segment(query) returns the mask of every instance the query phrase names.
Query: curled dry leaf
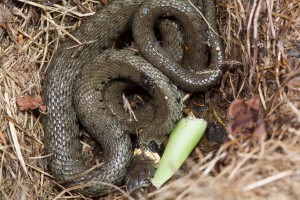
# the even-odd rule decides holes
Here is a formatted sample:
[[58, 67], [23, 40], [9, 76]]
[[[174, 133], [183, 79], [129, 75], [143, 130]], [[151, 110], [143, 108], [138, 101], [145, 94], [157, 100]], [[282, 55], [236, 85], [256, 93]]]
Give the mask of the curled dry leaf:
[[237, 100], [232, 102], [228, 110], [229, 123], [228, 128], [228, 133], [235, 137], [244, 136], [247, 138], [251, 137], [252, 138], [260, 143], [265, 139], [266, 135], [265, 125], [264, 123], [260, 100], [258, 96], [255, 96], [250, 99], [245, 101], [243, 100]]
[[17, 105], [19, 106], [19, 110], [23, 111], [32, 110], [39, 108], [41, 111], [45, 112], [46, 110], [46, 106], [44, 105], [42, 105], [42, 100], [41, 96], [32, 97], [28, 95], [25, 95], [21, 97], [20, 96], [16, 98]]

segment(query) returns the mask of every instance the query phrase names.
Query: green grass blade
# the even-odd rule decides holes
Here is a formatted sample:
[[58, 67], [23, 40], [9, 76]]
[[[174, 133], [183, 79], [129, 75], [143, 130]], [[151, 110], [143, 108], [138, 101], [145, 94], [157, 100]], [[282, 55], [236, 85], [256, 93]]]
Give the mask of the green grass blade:
[[202, 119], [187, 117], [189, 118], [184, 118], [180, 120], [175, 128], [170, 135], [169, 140], [156, 172], [154, 176], [151, 181], [153, 185], [157, 188], [161, 187], [165, 182], [171, 178], [174, 174], [181, 166], [190, 154], [195, 147], [199, 142], [205, 131], [207, 127], [207, 122]]

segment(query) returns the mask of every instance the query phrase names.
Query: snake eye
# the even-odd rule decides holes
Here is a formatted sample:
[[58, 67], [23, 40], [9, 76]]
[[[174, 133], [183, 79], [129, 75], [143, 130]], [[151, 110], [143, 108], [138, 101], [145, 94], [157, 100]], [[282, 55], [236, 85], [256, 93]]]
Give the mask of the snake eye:
[[159, 148], [157, 143], [155, 141], [151, 141], [149, 145], [148, 146], [149, 150], [151, 150], [153, 152], [157, 152]]
[[147, 146], [149, 150], [155, 153], [157, 153], [161, 156], [162, 156], [164, 149], [165, 148], [163, 144], [159, 145], [154, 141], [151, 141], [149, 145]]

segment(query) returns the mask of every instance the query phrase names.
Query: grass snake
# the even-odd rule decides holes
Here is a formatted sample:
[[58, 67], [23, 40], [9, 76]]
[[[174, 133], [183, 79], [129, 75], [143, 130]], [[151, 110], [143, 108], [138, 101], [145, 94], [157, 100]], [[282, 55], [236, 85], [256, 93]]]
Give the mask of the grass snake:
[[[43, 86], [43, 97], [47, 107], [47, 113], [43, 118], [46, 153], [51, 155], [49, 159], [49, 167], [55, 179], [67, 187], [77, 186], [87, 183], [91, 184], [86, 188], [76, 190], [88, 196], [98, 196], [106, 192], [109, 186], [101, 183], [120, 184], [126, 174], [132, 159], [132, 147], [130, 138], [128, 133], [139, 131], [139, 140], [142, 145], [148, 145], [152, 140], [160, 144], [167, 134], [173, 129], [176, 122], [181, 116], [182, 103], [180, 94], [176, 86], [188, 91], [203, 91], [219, 82], [224, 68], [222, 64], [223, 56], [220, 39], [206, 24], [201, 16], [188, 1], [182, 0], [114, 0], [88, 20], [73, 34], [80, 41], [84, 43], [81, 51], [74, 56], [77, 44], [72, 40], [67, 40], [58, 48], [47, 70]], [[86, 165], [81, 151], [79, 122], [101, 146], [104, 152], [103, 164], [92, 168]], [[144, 103], [135, 111], [138, 121], [129, 122], [122, 106], [122, 94], [132, 95], [140, 92]], [[132, 30], [134, 42], [138, 49], [138, 53], [129, 49], [117, 50], [109, 49], [113, 43], [117, 39], [128, 29]], [[214, 1], [206, 1], [202, 4], [206, 19], [212, 28], [216, 31], [215, 6]], [[176, 21], [175, 25], [163, 22], [158, 25], [163, 45], [157, 38], [154, 28], [161, 18], [171, 21]]]

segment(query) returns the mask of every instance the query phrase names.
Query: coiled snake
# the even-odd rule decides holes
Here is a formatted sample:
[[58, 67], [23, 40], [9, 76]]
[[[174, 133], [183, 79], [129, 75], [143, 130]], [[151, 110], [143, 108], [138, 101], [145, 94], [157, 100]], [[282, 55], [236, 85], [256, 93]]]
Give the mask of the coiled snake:
[[[175, 85], [187, 91], [203, 91], [216, 84], [220, 79], [224, 70], [222, 63], [223, 57], [220, 39], [211, 29], [216, 30], [214, 1], [204, 2], [205, 17], [212, 28], [208, 28], [202, 17], [188, 1], [182, 0], [114, 0], [104, 8], [84, 23], [74, 35], [80, 41], [85, 43], [79, 54], [74, 57], [76, 43], [72, 40], [65, 41], [57, 51], [50, 64], [43, 85], [43, 96], [49, 112], [43, 118], [45, 137], [46, 152], [51, 155], [49, 159], [49, 167], [56, 180], [69, 187], [86, 183], [90, 183], [90, 187], [77, 190], [82, 193], [89, 196], [97, 196], [106, 192], [108, 186], [102, 183], [120, 184], [126, 173], [132, 157], [132, 147], [128, 132], [134, 132], [140, 129], [139, 138], [141, 145], [148, 145], [152, 140], [160, 144], [165, 137], [172, 129], [181, 115], [182, 104], [180, 95]], [[84, 128], [101, 146], [104, 152], [103, 164], [93, 168], [87, 167], [82, 159], [78, 119]], [[175, 47], [168, 43], [178, 36], [169, 36], [168, 28], [160, 30], [163, 43], [161, 46], [153, 29], [158, 20], [164, 18], [175, 21], [180, 26], [178, 33], [184, 35], [176, 45], [181, 49], [173, 53]], [[128, 95], [140, 92], [144, 94], [143, 98], [144, 104], [135, 111], [138, 121], [128, 122], [121, 103], [123, 93]], [[132, 50], [107, 50], [118, 37], [132, 27], [134, 42], [142, 57]]]

